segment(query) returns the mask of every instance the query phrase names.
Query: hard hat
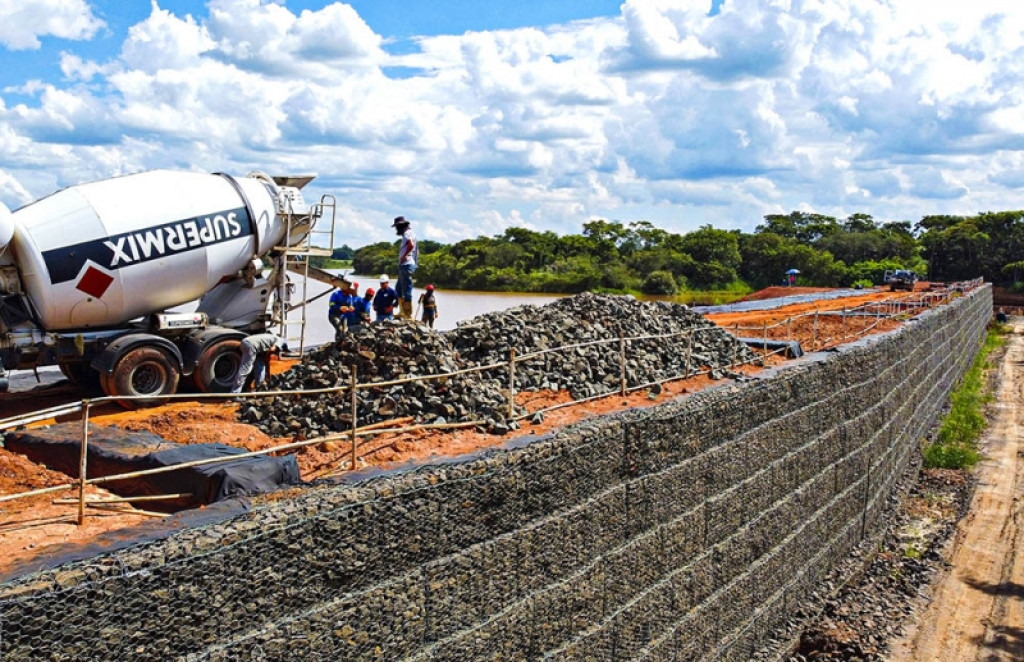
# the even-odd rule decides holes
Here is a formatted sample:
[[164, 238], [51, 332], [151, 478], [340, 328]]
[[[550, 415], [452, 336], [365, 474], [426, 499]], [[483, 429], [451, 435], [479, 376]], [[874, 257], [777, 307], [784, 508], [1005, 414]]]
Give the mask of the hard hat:
[[371, 295], [375, 294], [375, 290], [372, 288], [367, 288], [366, 292], [364, 293], [367, 295]]
[[410, 223], [402, 216], [397, 216], [393, 222], [392, 227], [396, 227], [403, 224], [407, 225]]
[[352, 282], [350, 285], [351, 289], [356, 290], [358, 290], [359, 286], [360, 285], [356, 282]]
[[431, 291], [435, 290], [434, 289], [434, 287], [432, 284], [428, 284], [426, 287], [426, 290]]
[[390, 282], [390, 280], [387, 274], [385, 273], [381, 275], [379, 281], [382, 283], [386, 282]]

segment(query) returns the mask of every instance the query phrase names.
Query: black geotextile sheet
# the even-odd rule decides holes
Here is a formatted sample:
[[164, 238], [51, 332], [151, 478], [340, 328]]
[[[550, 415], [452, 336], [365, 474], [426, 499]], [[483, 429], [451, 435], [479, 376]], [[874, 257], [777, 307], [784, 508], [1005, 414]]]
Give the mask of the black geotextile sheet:
[[[229, 497], [273, 492], [283, 486], [301, 484], [297, 461], [293, 455], [283, 457], [255, 456], [185, 468], [106, 483], [102, 486], [120, 496], [162, 495], [188, 493], [191, 497], [165, 502], [148, 502], [146, 509], [173, 510], [212, 503]], [[91, 478], [132, 472], [211, 458], [243, 454], [246, 450], [218, 443], [183, 445], [170, 442], [152, 433], [143, 431], [127, 431], [114, 427], [90, 426], [86, 475]], [[62, 423], [45, 428], [20, 430], [4, 433], [4, 445], [11, 451], [23, 454], [33, 461], [78, 478], [82, 428], [80, 423]]]

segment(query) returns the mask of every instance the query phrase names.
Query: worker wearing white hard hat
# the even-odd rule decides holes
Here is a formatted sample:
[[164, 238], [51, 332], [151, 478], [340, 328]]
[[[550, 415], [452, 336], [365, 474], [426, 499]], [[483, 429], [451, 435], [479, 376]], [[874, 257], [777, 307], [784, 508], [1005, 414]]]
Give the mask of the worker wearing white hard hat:
[[394, 317], [394, 310], [395, 306], [398, 302], [398, 295], [395, 289], [390, 286], [390, 279], [386, 273], [380, 276], [380, 286], [373, 298], [372, 306], [375, 312], [375, 321], [380, 322], [384, 320], [392, 320]]

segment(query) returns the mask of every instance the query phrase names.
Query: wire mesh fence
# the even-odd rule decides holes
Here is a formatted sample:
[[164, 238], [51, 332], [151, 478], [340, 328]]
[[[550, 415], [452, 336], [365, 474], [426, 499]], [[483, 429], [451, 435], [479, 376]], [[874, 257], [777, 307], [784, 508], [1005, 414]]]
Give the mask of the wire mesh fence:
[[978, 339], [990, 312], [991, 301], [979, 296], [937, 312], [906, 333], [786, 371], [779, 377], [588, 421], [550, 436], [471, 458], [454, 459], [337, 485], [326, 484], [213, 525], [172, 531], [165, 541], [136, 545], [0, 585], [0, 655], [5, 659], [231, 660], [235, 659], [458, 660], [497, 659], [749, 659], [776, 626], [799, 611], [803, 600], [834, 561], [871, 531], [944, 395], [966, 366], [963, 356]]
[[[466, 375], [479, 375], [497, 382], [506, 396], [508, 419], [514, 421], [615, 394], [623, 395], [672, 381], [705, 375], [717, 376], [744, 365], [760, 363], [772, 355], [785, 354], [788, 348], [768, 349], [768, 338], [792, 340], [794, 326], [813, 324], [811, 350], [820, 350], [873, 332], [883, 320], [896, 319], [949, 302], [951, 298], [982, 285], [982, 279], [953, 284], [942, 292], [924, 292], [841, 310], [842, 332], [834, 336], [818, 335], [820, 311], [791, 316], [771, 325], [749, 326], [732, 325], [733, 332], [757, 331], [763, 339], [760, 355], [742, 342], [733, 341], [728, 359], [693, 352], [701, 334], [719, 334], [719, 328], [710, 326], [671, 333], [613, 337], [536, 350], [517, 356], [513, 348], [506, 363], [480, 365], [432, 375], [360, 383], [354, 368], [348, 385], [323, 388], [263, 391], [246, 394], [247, 399], [328, 395], [347, 396], [350, 405], [347, 423], [339, 416], [338, 427], [347, 431], [313, 437], [242, 454], [200, 460], [118, 475], [88, 476], [88, 439], [91, 410], [111, 402], [172, 402], [178, 400], [221, 400], [238, 398], [238, 394], [179, 394], [173, 395], [100, 397], [0, 421], [0, 431], [67, 414], [81, 412], [83, 424], [79, 472], [75, 482], [13, 494], [0, 495], [0, 503], [78, 488], [77, 523], [83, 524], [87, 506], [87, 485], [108, 485], [119, 481], [189, 468], [290, 451], [330, 441], [350, 442], [349, 469], [358, 468], [359, 438], [430, 428], [452, 429], [487, 425], [483, 419], [435, 425], [419, 423], [395, 427], [379, 420], [360, 427], [360, 411], [366, 412], [371, 408], [360, 400], [360, 390], [380, 389], [403, 384], [456, 379]], [[539, 386], [516, 376], [516, 364], [543, 364], [547, 372], [552, 371], [551, 355], [573, 353], [594, 346], [617, 350], [617, 371], [598, 373], [597, 383], [584, 395], [576, 395], [569, 401], [523, 412], [515, 407], [516, 391]], [[656, 352], [662, 343], [682, 345], [678, 354], [654, 368], [630, 357]]]

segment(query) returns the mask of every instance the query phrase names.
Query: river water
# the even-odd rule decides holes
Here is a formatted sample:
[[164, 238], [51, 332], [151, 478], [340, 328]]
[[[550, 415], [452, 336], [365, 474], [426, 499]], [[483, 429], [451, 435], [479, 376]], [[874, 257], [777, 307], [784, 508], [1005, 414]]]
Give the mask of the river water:
[[[524, 304], [542, 306], [566, 295], [547, 294], [491, 292], [437, 289], [435, 293], [438, 309], [438, 317], [435, 321], [434, 329], [443, 330], [454, 329], [457, 323], [490, 312], [502, 310]], [[327, 318], [328, 294], [307, 305], [305, 345], [309, 346], [322, 344], [330, 341], [335, 334]], [[361, 296], [369, 286], [378, 290], [379, 284], [376, 276], [348, 274], [347, 279], [358, 283]], [[310, 280], [307, 287], [307, 299], [327, 291], [330, 286]], [[425, 290], [414, 286], [413, 308], [416, 313], [418, 297]]]
[[[439, 316], [435, 323], [435, 329], [446, 330], [455, 328], [457, 323], [490, 312], [503, 310], [524, 304], [541, 306], [568, 295], [533, 293], [519, 293], [453, 290], [435, 290]], [[817, 299], [862, 295], [864, 291], [851, 289], [800, 295], [718, 306], [692, 306], [693, 310], [704, 314], [733, 311], [769, 309], [789, 304]], [[305, 343], [307, 347], [329, 342], [334, 337], [334, 331], [327, 319], [328, 295], [324, 295], [308, 305]], [[347, 274], [346, 278], [359, 284], [359, 294], [363, 294], [368, 287], [379, 289], [377, 276]], [[325, 284], [310, 280], [307, 287], [307, 299], [326, 292], [330, 288]], [[649, 296], [639, 295], [640, 300], [674, 300], [669, 296]], [[416, 313], [416, 303], [423, 289], [414, 286], [413, 306]], [[340, 275], [342, 270], [330, 270]]]

